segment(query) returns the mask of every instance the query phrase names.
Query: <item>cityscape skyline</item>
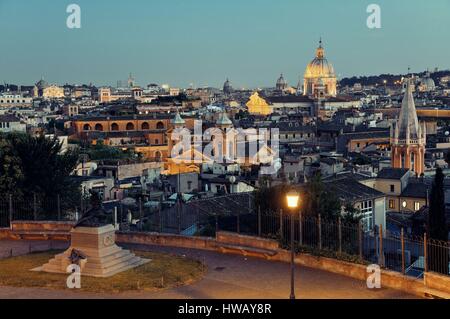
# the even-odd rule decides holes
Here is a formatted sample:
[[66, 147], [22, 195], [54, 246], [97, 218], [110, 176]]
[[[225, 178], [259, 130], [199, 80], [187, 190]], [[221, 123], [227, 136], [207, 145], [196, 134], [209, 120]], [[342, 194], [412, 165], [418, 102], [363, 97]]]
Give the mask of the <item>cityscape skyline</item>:
[[[9, 83], [32, 85], [42, 77], [52, 83], [64, 83], [106, 85], [116, 86], [117, 80], [123, 80], [131, 72], [140, 86], [150, 83], [167, 83], [173, 86], [186, 87], [193, 83], [195, 87], [221, 87], [227, 77], [236, 88], [254, 88], [272, 86], [280, 72], [293, 87], [303, 76], [305, 65], [312, 60], [320, 37], [324, 40], [325, 54], [335, 67], [338, 78], [366, 75], [406, 73], [409, 66], [413, 73], [435, 68], [446, 69], [450, 67], [444, 58], [450, 44], [436, 30], [449, 29], [450, 21], [445, 14], [450, 2], [445, 0], [435, 1], [432, 9], [419, 1], [378, 1], [382, 11], [382, 29], [369, 29], [366, 25], [368, 1], [353, 1], [345, 6], [325, 0], [312, 3], [287, 0], [278, 5], [265, 0], [259, 6], [253, 1], [229, 4], [199, 0], [186, 4], [178, 0], [154, 2], [135, 1], [136, 5], [117, 3], [105, 10], [106, 1], [76, 1], [81, 8], [82, 29], [68, 29], [65, 24], [67, 3], [54, 4], [49, 1], [30, 4], [23, 1], [2, 0], [0, 4], [0, 26], [3, 31], [4, 43], [12, 43], [15, 38], [23, 39], [2, 52], [0, 80]], [[403, 16], [417, 23], [407, 25], [397, 16]], [[314, 13], [320, 7], [320, 24]], [[29, 70], [24, 74], [20, 70]]]

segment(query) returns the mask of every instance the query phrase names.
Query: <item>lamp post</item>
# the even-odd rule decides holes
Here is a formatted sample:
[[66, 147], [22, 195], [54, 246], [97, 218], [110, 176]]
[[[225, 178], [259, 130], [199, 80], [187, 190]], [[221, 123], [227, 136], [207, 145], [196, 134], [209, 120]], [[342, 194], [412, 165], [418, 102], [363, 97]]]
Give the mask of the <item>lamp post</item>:
[[[290, 299], [295, 299], [294, 279], [295, 267], [295, 258], [294, 235], [294, 227], [293, 214], [291, 217], [291, 225], [290, 229], [291, 235], [291, 290]], [[291, 212], [295, 212], [299, 205], [299, 193], [293, 190], [286, 195], [288, 207], [293, 211]]]

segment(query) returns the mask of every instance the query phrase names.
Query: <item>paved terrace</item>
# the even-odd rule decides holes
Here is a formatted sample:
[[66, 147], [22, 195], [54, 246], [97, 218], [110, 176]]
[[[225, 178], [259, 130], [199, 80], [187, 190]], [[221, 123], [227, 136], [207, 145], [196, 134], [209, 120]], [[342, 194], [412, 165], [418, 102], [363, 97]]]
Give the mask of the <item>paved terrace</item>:
[[[189, 249], [144, 245], [128, 245], [124, 248], [160, 252], [182, 255], [202, 261], [207, 265], [208, 270], [204, 278], [192, 285], [155, 292], [137, 292], [118, 294], [101, 294], [83, 293], [69, 290], [63, 291], [50, 290], [42, 288], [24, 288], [0, 287], [0, 298], [42, 298], [46, 299], [77, 298], [125, 298], [148, 299], [211, 299], [220, 298], [227, 299], [231, 298], [242, 299], [287, 299], [290, 292], [290, 265], [282, 262], [272, 262], [255, 258], [247, 258], [236, 255], [226, 255], [214, 252]], [[320, 270], [304, 267], [296, 266], [296, 292], [297, 298], [329, 299], [409, 299], [418, 297], [391, 289], [370, 290], [366, 288], [365, 282]], [[0, 241], [0, 252], [7, 250], [13, 245], [17, 252], [27, 253], [30, 242], [24, 241], [17, 242], [5, 241]], [[63, 247], [67, 244], [54, 242], [52, 247]], [[48, 243], [41, 242], [42, 251]], [[32, 242], [32, 247], [37, 246], [38, 242]]]

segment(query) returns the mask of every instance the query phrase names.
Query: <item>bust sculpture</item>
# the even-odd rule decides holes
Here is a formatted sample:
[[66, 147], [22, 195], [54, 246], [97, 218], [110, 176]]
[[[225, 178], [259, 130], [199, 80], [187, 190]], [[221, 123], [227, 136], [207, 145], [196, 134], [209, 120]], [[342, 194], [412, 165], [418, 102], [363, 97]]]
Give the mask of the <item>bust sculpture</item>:
[[101, 227], [110, 224], [109, 217], [106, 213], [102, 206], [102, 202], [97, 192], [91, 192], [90, 202], [92, 207], [84, 213], [81, 217], [76, 224], [74, 228], [81, 227]]

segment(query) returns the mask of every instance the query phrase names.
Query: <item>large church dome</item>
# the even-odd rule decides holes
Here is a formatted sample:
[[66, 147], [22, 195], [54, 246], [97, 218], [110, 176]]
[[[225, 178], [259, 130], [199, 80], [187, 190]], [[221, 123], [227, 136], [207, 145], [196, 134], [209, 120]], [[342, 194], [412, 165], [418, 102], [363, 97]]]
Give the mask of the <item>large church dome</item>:
[[226, 94], [230, 94], [234, 92], [232, 91], [234, 91], [232, 86], [231, 83], [227, 77], [226, 83], [225, 81], [223, 88], [223, 92]]
[[335, 72], [333, 67], [331, 63], [325, 58], [324, 54], [324, 50], [322, 46], [322, 42], [320, 40], [320, 44], [316, 51], [316, 56], [307, 66], [304, 76], [306, 78], [322, 78], [335, 77]]
[[[320, 39], [319, 46], [316, 51], [316, 55], [314, 59], [307, 65], [304, 75], [304, 95], [313, 96], [321, 95], [328, 96], [336, 96], [337, 92], [336, 86], [337, 82], [335, 71], [332, 65], [325, 57], [324, 49], [322, 45], [322, 41]], [[323, 94], [316, 91], [319, 89], [323, 90]]]
[[276, 86], [276, 88], [277, 90], [282, 91], [288, 88], [288, 84], [286, 80], [285, 81], [284, 77], [282, 73], [277, 81]]

